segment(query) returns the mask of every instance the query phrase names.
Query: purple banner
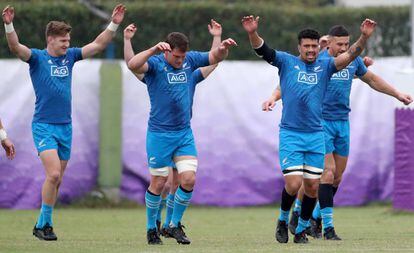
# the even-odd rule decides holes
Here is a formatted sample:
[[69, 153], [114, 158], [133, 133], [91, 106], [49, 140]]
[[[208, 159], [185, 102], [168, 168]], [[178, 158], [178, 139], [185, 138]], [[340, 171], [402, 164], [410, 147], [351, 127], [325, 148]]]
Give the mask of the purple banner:
[[[197, 173], [197, 180], [192, 203], [205, 205], [228, 206], [242, 206], [268, 204], [280, 201], [280, 194], [284, 184], [278, 157], [278, 126], [281, 115], [281, 102], [277, 104], [274, 111], [266, 113], [261, 111], [261, 103], [268, 98], [277, 84], [277, 69], [262, 62], [233, 61], [222, 63], [206, 80], [199, 84], [194, 101], [192, 126], [199, 155], [199, 167]], [[394, 102], [392, 98], [374, 91], [367, 85], [355, 79], [351, 99], [351, 151], [347, 168], [335, 199], [336, 205], [361, 205], [370, 201], [387, 200], [392, 195], [393, 179], [393, 162]], [[125, 197], [144, 204], [144, 194], [149, 182], [149, 174], [146, 161], [145, 140], [149, 108], [149, 101], [145, 85], [140, 82], [123, 66], [124, 73], [123, 130], [123, 171], [121, 192]], [[371, 70], [382, 75], [389, 66], [394, 64], [395, 59], [385, 59], [374, 64]], [[389, 74], [385, 79], [392, 78]]]
[[[12, 161], [7, 160], [2, 149], [0, 155], [0, 208], [7, 208], [26, 209], [39, 207], [41, 203], [41, 189], [45, 176], [44, 169], [35, 149], [32, 137], [31, 126], [35, 100], [33, 88], [30, 80], [28, 64], [15, 60], [1, 60], [0, 65], [3, 80], [0, 84], [0, 116], [9, 136], [16, 146], [16, 158]], [[99, 77], [100, 61], [82, 61], [77, 63], [73, 71], [72, 88], [73, 104], [72, 108], [73, 136], [71, 159], [66, 170], [60, 190], [59, 201], [66, 203], [89, 192], [96, 184], [98, 163], [99, 133], [98, 123], [99, 115]]]
[[395, 139], [395, 155], [394, 159], [395, 165], [394, 190], [393, 195], [393, 204], [394, 208], [414, 211], [414, 183], [413, 185], [414, 177], [414, 135], [414, 110], [410, 109], [397, 109], [395, 113], [396, 120]]

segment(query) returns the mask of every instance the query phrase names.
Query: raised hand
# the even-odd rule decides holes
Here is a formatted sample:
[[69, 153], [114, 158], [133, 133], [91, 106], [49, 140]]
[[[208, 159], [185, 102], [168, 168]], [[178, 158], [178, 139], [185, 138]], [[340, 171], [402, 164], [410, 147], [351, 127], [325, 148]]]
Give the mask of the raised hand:
[[168, 43], [164, 42], [160, 42], [154, 46], [153, 49], [155, 53], [166, 52], [170, 52], [172, 51], [170, 45]]
[[131, 24], [127, 26], [124, 30], [124, 38], [130, 40], [134, 35], [137, 30], [137, 26], [136, 28], [135, 24]]
[[233, 39], [229, 38], [227, 39], [222, 41], [220, 47], [219, 45], [219, 50], [226, 50], [233, 46], [237, 46], [237, 44]]
[[208, 25], [208, 29], [211, 35], [214, 36], [221, 36], [222, 32], [222, 26], [217, 22], [213, 19], [211, 19], [211, 23]]
[[375, 21], [369, 19], [365, 19], [362, 23], [360, 29], [362, 34], [368, 37], [370, 37], [374, 31], [377, 24]]
[[15, 12], [14, 14], [14, 8], [11, 6], [7, 5], [3, 10], [2, 14], [2, 18], [4, 23], [9, 24], [12, 22], [13, 22]]
[[252, 33], [256, 32], [258, 28], [259, 18], [260, 18], [259, 16], [255, 17], [252, 15], [248, 16], [246, 16], [242, 18], [242, 21], [241, 21], [244, 28], [248, 33]]
[[371, 58], [367, 56], [366, 55], [363, 59], [363, 62], [366, 67], [368, 67], [374, 64], [374, 60]]
[[411, 96], [407, 94], [401, 93], [399, 93], [399, 96], [398, 94], [397, 99], [406, 105], [408, 105], [413, 102], [413, 100]]
[[11, 140], [7, 138], [1, 142], [1, 144], [6, 152], [6, 156], [11, 160], [15, 157], [15, 150], [14, 145], [11, 141]]
[[123, 4], [118, 4], [114, 9], [112, 15], [112, 22], [116, 23], [114, 24], [119, 24], [121, 23], [123, 19], [125, 14], [126, 8]]

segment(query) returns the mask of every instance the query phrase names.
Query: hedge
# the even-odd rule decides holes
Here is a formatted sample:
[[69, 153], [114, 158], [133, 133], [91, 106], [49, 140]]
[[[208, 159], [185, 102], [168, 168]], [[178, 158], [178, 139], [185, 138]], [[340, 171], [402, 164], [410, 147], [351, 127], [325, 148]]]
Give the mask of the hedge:
[[[377, 21], [378, 25], [376, 33], [369, 43], [367, 54], [374, 56], [394, 56], [410, 54], [410, 36], [409, 7], [389, 7], [363, 8], [359, 9], [332, 7], [306, 8], [295, 5], [287, 5], [281, 6], [264, 1], [240, 3], [215, 1], [211, 2], [182, 1], [178, 2], [159, 1], [147, 2], [127, 2], [127, 14], [122, 27], [133, 22], [138, 26], [138, 32], [134, 39], [133, 44], [136, 51], [145, 49], [163, 40], [168, 33], [174, 31], [179, 31], [187, 34], [190, 40], [190, 48], [198, 50], [208, 50], [212, 42], [206, 26], [212, 17], [222, 24], [224, 31], [223, 38], [231, 37], [237, 41], [239, 46], [231, 51], [230, 59], [257, 59], [250, 47], [247, 36], [242, 27], [240, 21], [242, 16], [252, 14], [261, 16], [259, 32], [269, 45], [277, 49], [297, 54], [297, 31], [307, 27], [318, 29], [322, 33], [326, 33], [333, 24], [344, 24], [350, 31], [354, 40], [359, 36], [359, 27], [364, 18], [368, 17]], [[63, 20], [73, 25], [72, 40], [72, 46], [81, 46], [93, 40], [108, 23], [95, 16], [82, 5], [76, 1], [64, 2], [44, 2], [40, 1], [34, 2], [15, 2], [16, 15], [14, 25], [22, 43], [30, 47], [45, 48], [44, 28], [49, 20]], [[1, 35], [0, 44], [0, 58], [13, 57], [9, 52], [5, 38]], [[116, 51], [116, 58], [122, 58], [122, 31], [119, 30], [115, 39]], [[102, 7], [110, 12], [113, 4], [102, 0]]]

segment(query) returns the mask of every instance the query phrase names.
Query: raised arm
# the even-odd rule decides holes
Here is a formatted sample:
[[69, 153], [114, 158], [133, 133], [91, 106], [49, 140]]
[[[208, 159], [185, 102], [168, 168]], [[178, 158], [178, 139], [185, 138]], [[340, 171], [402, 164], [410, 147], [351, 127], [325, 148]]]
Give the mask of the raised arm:
[[[211, 49], [212, 50], [215, 48], [219, 47], [221, 43], [222, 27], [219, 23], [212, 19], [211, 18], [211, 22], [208, 26], [209, 33], [213, 36], [213, 39]], [[208, 77], [215, 69], [218, 65], [218, 64], [219, 63], [204, 67], [199, 68], [204, 79]]]
[[136, 74], [143, 74], [147, 72], [148, 70], [148, 64], [147, 62], [150, 57], [157, 54], [161, 52], [171, 51], [171, 48], [169, 44], [165, 42], [159, 42], [159, 43], [152, 47], [135, 55], [128, 63], [128, 68], [133, 72]]
[[361, 30], [361, 35], [357, 41], [348, 49], [348, 51], [340, 55], [335, 58], [335, 65], [337, 70], [341, 70], [342, 69], [349, 65], [357, 56], [359, 56], [364, 49], [367, 41], [374, 31], [376, 26], [376, 22], [369, 19], [365, 19], [362, 23], [360, 28]]
[[281, 99], [281, 92], [279, 84], [276, 89], [272, 92], [272, 94], [267, 100], [262, 103], [262, 110], [268, 112], [268, 111], [272, 111], [274, 107], [276, 102]]
[[237, 44], [233, 39], [229, 38], [227, 39], [222, 41], [219, 47], [217, 47], [212, 50], [210, 50], [209, 55], [209, 61], [210, 65], [212, 65], [218, 63], [222, 61], [228, 56], [229, 48], [233, 46], [237, 46]]
[[10, 139], [9, 139], [5, 130], [2, 124], [1, 119], [0, 122], [0, 138], [1, 144], [5, 151], [8, 158], [8, 159], [12, 160], [15, 156], [15, 150], [14, 145]]
[[380, 77], [369, 70], [365, 75], [360, 78], [360, 79], [366, 83], [372, 88], [377, 91], [388, 95], [393, 97], [397, 99], [406, 105], [409, 105], [413, 100], [411, 96], [400, 92]]
[[31, 51], [28, 47], [24, 45], [19, 43], [19, 40], [17, 34], [14, 29], [13, 25], [14, 13], [14, 8], [8, 5], [4, 9], [2, 13], [2, 18], [4, 23], [5, 29], [6, 37], [10, 51], [19, 58], [24, 61], [28, 61], [29, 60], [31, 55]]
[[111, 41], [114, 36], [117, 29], [119, 25], [122, 21], [124, 17], [125, 11], [126, 9], [124, 5], [120, 4], [114, 8], [112, 15], [111, 23], [108, 26], [103, 32], [96, 37], [94, 41], [82, 47], [82, 57], [84, 58], [88, 58], [104, 50]]
[[248, 34], [249, 39], [252, 47], [255, 51], [257, 55], [266, 61], [270, 64], [273, 64], [275, 57], [276, 52], [274, 50], [267, 46], [267, 45], [262, 38], [258, 35], [257, 31], [258, 27], [259, 17], [255, 17], [251, 15], [249, 16], [245, 16], [242, 20], [242, 24], [245, 30]]
[[[135, 24], [129, 24], [124, 30], [124, 59], [127, 65], [132, 58], [133, 58], [134, 54], [133, 48], [132, 45], [131, 40], [135, 34], [135, 33], [137, 30]], [[138, 74], [133, 72], [138, 79], [141, 80], [144, 78], [144, 74]]]

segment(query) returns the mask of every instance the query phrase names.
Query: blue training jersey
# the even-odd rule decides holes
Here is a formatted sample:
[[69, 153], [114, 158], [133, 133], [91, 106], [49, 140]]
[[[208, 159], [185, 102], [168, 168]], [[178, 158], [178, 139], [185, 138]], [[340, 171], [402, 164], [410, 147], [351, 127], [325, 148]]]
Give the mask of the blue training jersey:
[[55, 57], [49, 55], [46, 49], [42, 50], [36, 49], [31, 49], [31, 56], [27, 62], [30, 67], [30, 74], [36, 97], [34, 117], [32, 122], [58, 124], [71, 123], [71, 88], [72, 70], [75, 62], [82, 59], [82, 55], [81, 48], [69, 48], [65, 56]]
[[[352, 83], [353, 79], [355, 75], [359, 77], [365, 75], [368, 71], [361, 57], [358, 57], [345, 68], [338, 72], [332, 75], [329, 82], [323, 103], [323, 108], [322, 112], [323, 116], [323, 119], [330, 120], [348, 120], [349, 116], [350, 108], [350, 95]], [[331, 57], [328, 52], [328, 50], [324, 50], [319, 57]]]
[[182, 68], [178, 69], [173, 68], [166, 60], [163, 54], [152, 56], [148, 59], [148, 70], [145, 74], [145, 82], [147, 85], [151, 106], [150, 116], [148, 124], [148, 130], [157, 132], [174, 131], [178, 131], [190, 127], [190, 121], [192, 114], [191, 110], [196, 82], [200, 76], [192, 74], [197, 68], [209, 65], [208, 52], [203, 52], [189, 51], [186, 55]]
[[328, 58], [326, 57], [322, 58], [318, 57], [316, 61], [312, 63], [306, 63], [297, 56], [294, 56], [285, 52], [276, 51], [275, 58], [273, 62], [274, 66], [278, 67], [279, 73], [281, 90], [283, 107], [280, 127], [285, 129], [304, 132], [311, 132], [323, 130], [322, 123], [322, 104], [328, 82], [331, 75], [337, 71], [335, 66], [333, 57]]

